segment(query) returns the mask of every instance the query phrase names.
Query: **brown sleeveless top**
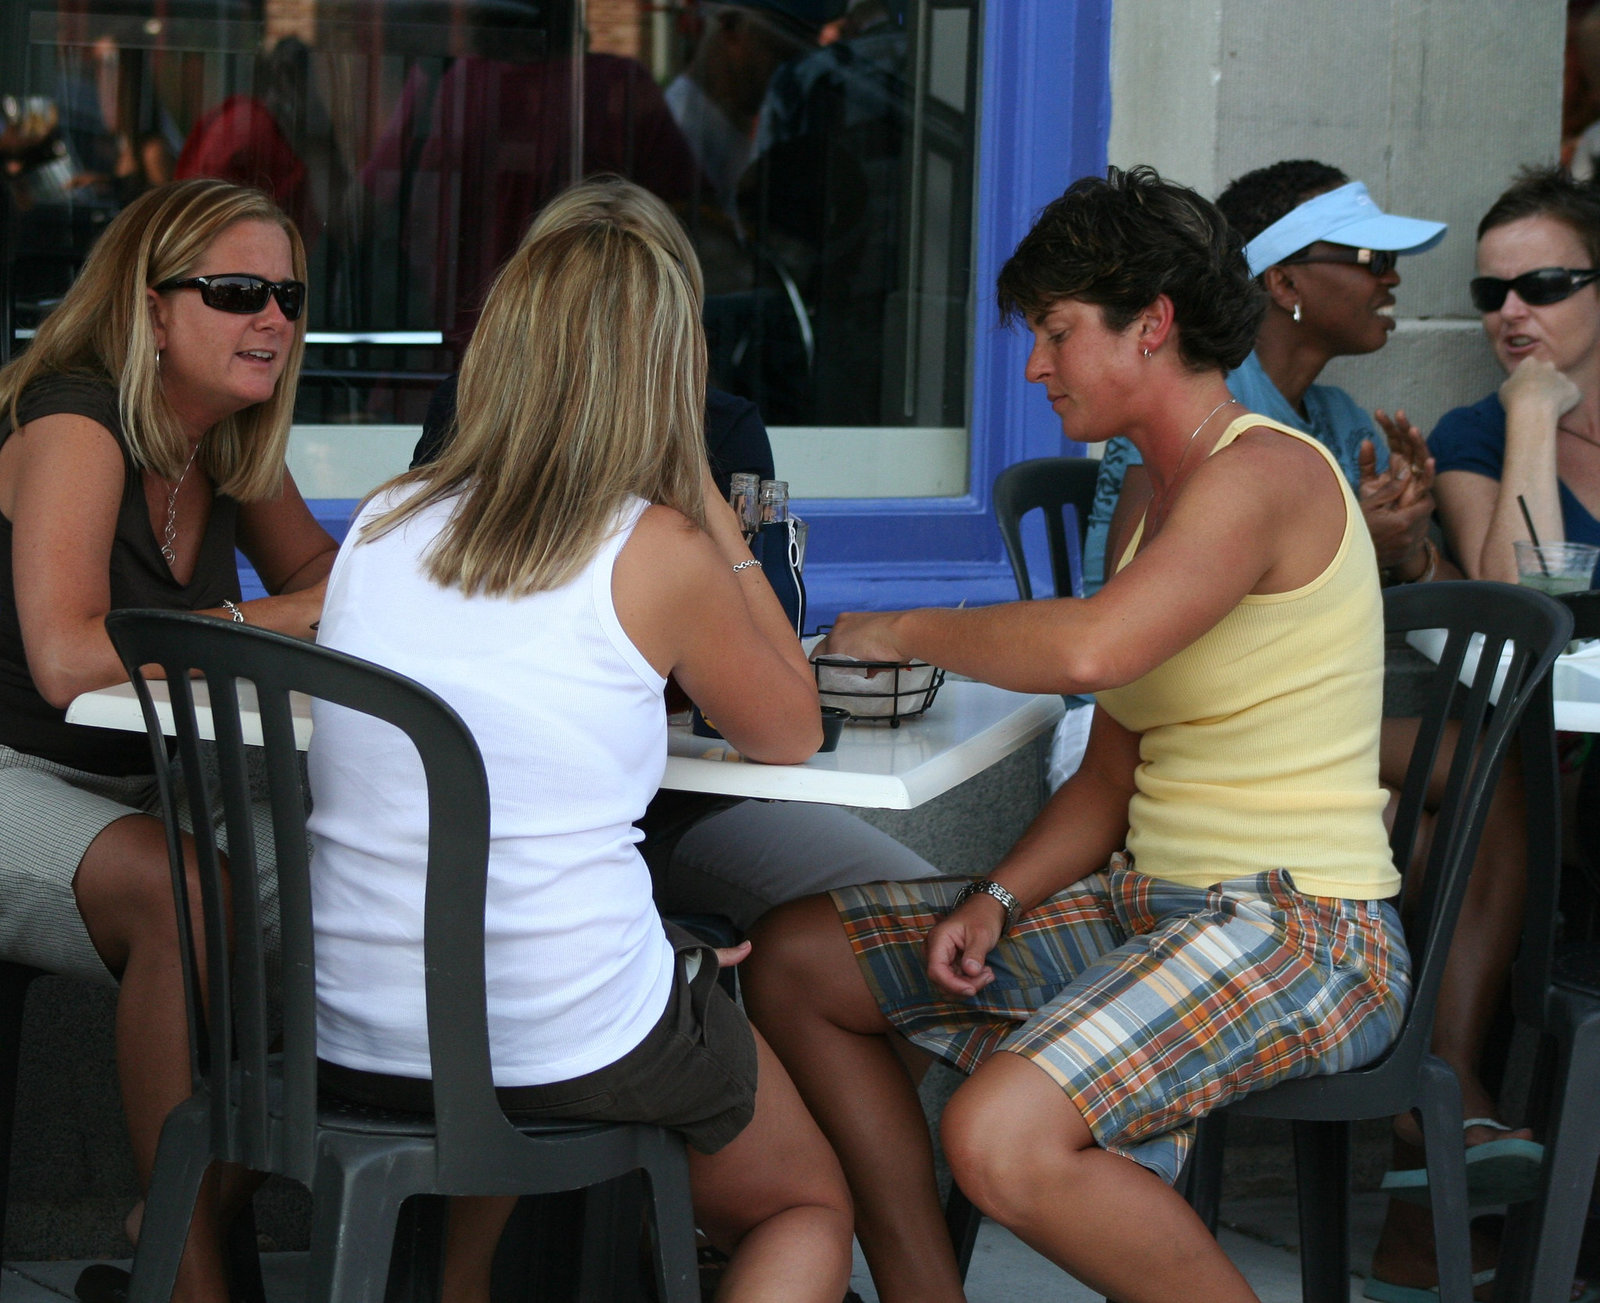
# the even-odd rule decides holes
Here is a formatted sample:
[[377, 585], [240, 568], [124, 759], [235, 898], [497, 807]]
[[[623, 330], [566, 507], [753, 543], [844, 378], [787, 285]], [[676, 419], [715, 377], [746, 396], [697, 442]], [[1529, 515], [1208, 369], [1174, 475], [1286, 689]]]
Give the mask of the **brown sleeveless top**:
[[[206, 609], [240, 596], [234, 544], [238, 502], [228, 496], [216, 495], [194, 573], [188, 584], [177, 584], [160, 552], [159, 541], [151, 525], [140, 476], [123, 437], [115, 386], [107, 378], [76, 374], [51, 376], [29, 386], [18, 402], [18, 417], [23, 424], [63, 412], [87, 417], [109, 430], [124, 455], [125, 480], [110, 556], [110, 608]], [[11, 522], [0, 515], [0, 744], [68, 766], [100, 774], [119, 775], [151, 772], [149, 741], [140, 734], [66, 724], [63, 711], [52, 706], [36, 691], [27, 663], [15, 604]], [[8, 416], [0, 412], [0, 444], [13, 432]]]

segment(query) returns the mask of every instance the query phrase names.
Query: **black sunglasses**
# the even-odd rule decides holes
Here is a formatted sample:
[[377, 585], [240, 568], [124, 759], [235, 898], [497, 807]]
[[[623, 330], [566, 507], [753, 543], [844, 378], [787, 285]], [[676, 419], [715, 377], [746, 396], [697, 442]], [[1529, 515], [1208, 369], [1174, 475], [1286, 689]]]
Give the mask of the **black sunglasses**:
[[297, 320], [304, 309], [306, 286], [302, 281], [273, 282], [252, 274], [237, 273], [194, 277], [168, 280], [156, 286], [158, 293], [182, 289], [198, 289], [205, 305], [215, 310], [233, 314], [248, 315], [259, 313], [266, 307], [269, 296], [275, 298], [285, 318], [290, 321]]
[[1385, 276], [1396, 267], [1399, 254], [1394, 251], [1363, 248], [1343, 248], [1326, 254], [1298, 256], [1284, 259], [1279, 265], [1298, 265], [1322, 263], [1360, 265], [1377, 277]]
[[1600, 278], [1600, 269], [1577, 269], [1549, 267], [1529, 271], [1509, 280], [1491, 277], [1476, 277], [1469, 282], [1469, 290], [1473, 305], [1482, 313], [1500, 311], [1509, 292], [1514, 289], [1521, 300], [1529, 306], [1545, 306], [1565, 300], [1581, 288]]

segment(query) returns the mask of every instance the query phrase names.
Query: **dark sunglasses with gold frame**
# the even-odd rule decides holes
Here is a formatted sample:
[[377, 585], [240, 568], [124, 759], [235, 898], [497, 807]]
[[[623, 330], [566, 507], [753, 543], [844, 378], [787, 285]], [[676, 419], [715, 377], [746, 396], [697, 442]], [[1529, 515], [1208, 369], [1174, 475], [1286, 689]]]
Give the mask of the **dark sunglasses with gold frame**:
[[1282, 260], [1278, 265], [1287, 266], [1325, 263], [1355, 265], [1363, 267], [1375, 277], [1383, 277], [1395, 268], [1399, 255], [1395, 251], [1350, 247], [1337, 247], [1325, 253], [1309, 254], [1297, 254]]

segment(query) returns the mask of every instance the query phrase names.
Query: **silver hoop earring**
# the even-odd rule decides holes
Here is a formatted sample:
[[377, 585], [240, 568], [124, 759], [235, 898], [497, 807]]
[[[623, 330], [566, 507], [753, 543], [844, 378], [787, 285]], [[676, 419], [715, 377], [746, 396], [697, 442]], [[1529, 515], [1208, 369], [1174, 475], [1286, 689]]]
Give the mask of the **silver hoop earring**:
[[155, 366], [159, 376], [161, 368], [161, 361], [162, 353], [160, 349], [155, 350]]
[[1302, 321], [1302, 312], [1300, 303], [1297, 300], [1292, 309], [1292, 318], [1293, 322], [1298, 323]]

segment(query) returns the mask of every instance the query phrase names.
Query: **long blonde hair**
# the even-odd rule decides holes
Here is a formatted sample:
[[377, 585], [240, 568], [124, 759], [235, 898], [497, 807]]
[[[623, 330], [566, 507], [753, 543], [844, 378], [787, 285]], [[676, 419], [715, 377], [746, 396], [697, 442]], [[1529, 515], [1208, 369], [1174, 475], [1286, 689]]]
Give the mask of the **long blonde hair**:
[[[628, 182], [611, 178], [581, 184], [553, 201], [497, 276], [462, 363], [455, 434], [439, 461], [403, 475], [375, 492], [414, 485], [404, 500], [368, 524], [362, 542], [386, 533], [429, 505], [459, 494], [448, 524], [426, 554], [427, 572], [434, 581], [472, 594], [519, 595], [560, 587], [588, 563], [630, 495], [673, 507], [703, 526], [705, 343], [699, 319], [698, 265], [675, 220], [655, 198]], [[667, 239], [638, 213], [658, 209], [678, 239]]]
[[[194, 179], [157, 187], [140, 196], [117, 216], [97, 240], [80, 273], [58, 307], [45, 318], [29, 348], [0, 371], [0, 407], [16, 426], [18, 399], [28, 385], [45, 376], [67, 373], [108, 377], [116, 387], [124, 437], [135, 465], [170, 479], [181, 475], [192, 449], [161, 385], [154, 332], [146, 291], [169, 279], [188, 276], [220, 233], [242, 221], [264, 221], [283, 228], [290, 242], [294, 279], [305, 280], [306, 260], [302, 239], [291, 220], [262, 192], [219, 180]], [[272, 497], [279, 491], [304, 345], [305, 316], [293, 323], [287, 360], [271, 398], [225, 418], [206, 435], [197, 459], [218, 490], [243, 502]]]

